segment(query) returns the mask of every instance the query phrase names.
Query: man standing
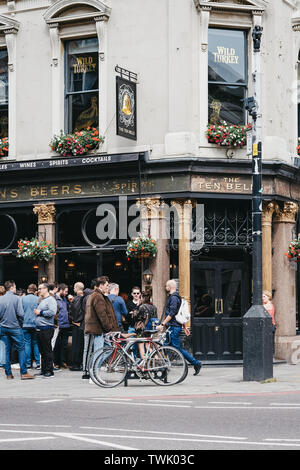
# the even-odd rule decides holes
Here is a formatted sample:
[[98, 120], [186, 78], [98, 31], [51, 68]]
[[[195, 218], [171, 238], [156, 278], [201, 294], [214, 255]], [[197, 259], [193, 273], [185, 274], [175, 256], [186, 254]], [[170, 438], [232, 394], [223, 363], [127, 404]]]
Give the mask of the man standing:
[[68, 293], [68, 288], [66, 284], [58, 284], [58, 290], [56, 295], [56, 299], [58, 306], [59, 310], [58, 317], [58, 324], [59, 330], [54, 349], [54, 355], [55, 369], [67, 368], [67, 352], [68, 340], [70, 333], [69, 310], [69, 303], [67, 299]]
[[16, 286], [14, 281], [7, 281], [4, 285], [6, 291], [5, 295], [0, 297], [0, 333], [1, 339], [5, 344], [6, 355], [5, 368], [7, 379], [14, 379], [11, 369], [10, 356], [11, 344], [14, 344], [18, 353], [20, 368], [21, 380], [34, 379], [34, 376], [28, 374], [26, 364], [25, 345], [22, 324], [24, 316], [24, 313], [20, 297], [16, 296]]
[[36, 364], [36, 368], [39, 369], [40, 367], [40, 355], [38, 346], [37, 342], [36, 329], [36, 317], [34, 313], [34, 309], [36, 309], [38, 305], [37, 288], [36, 284], [29, 284], [27, 291], [27, 296], [21, 297], [22, 305], [24, 312], [23, 331], [25, 343], [26, 364], [27, 368], [31, 368], [32, 358], [32, 351], [33, 349], [33, 354]]
[[83, 304], [84, 294], [84, 284], [80, 282], [76, 282], [74, 286], [74, 290], [75, 296], [72, 301], [70, 307], [70, 315], [72, 323], [72, 367], [70, 367], [70, 370], [75, 371], [81, 370], [82, 361], [83, 359], [84, 337], [84, 332], [82, 328], [82, 324], [84, 320], [84, 308]]
[[109, 293], [108, 297], [110, 300], [113, 306], [116, 316], [120, 330], [122, 329], [122, 315], [126, 318], [128, 314], [126, 306], [124, 301], [123, 298], [119, 296], [119, 285], [112, 282], [109, 286]]
[[[176, 321], [175, 317], [179, 310], [181, 303], [181, 298], [177, 292], [176, 280], [168, 280], [166, 284], [166, 290], [169, 295], [166, 305], [165, 310], [165, 317], [160, 326], [156, 326], [158, 330], [162, 330], [164, 326], [168, 326], [171, 330], [170, 337], [170, 341], [171, 345], [178, 349], [183, 355], [187, 361], [191, 363], [194, 367], [195, 373], [192, 375], [198, 375], [200, 371], [201, 367], [201, 362], [195, 359], [194, 357], [181, 347], [180, 334], [182, 330], [182, 325]], [[183, 328], [186, 335], [188, 336], [191, 334], [184, 324]]]
[[45, 378], [49, 378], [54, 376], [53, 369], [53, 352], [51, 342], [54, 332], [54, 320], [57, 310], [57, 303], [54, 297], [49, 294], [49, 286], [45, 283], [39, 284], [38, 292], [41, 300], [37, 309], [33, 310], [36, 316], [36, 327], [38, 344], [41, 356], [41, 371], [39, 375], [43, 376]]
[[87, 362], [88, 362], [92, 349], [92, 344], [94, 348], [94, 351], [103, 349], [104, 345], [104, 334], [110, 332], [120, 330], [112, 304], [107, 296], [109, 287], [109, 279], [105, 276], [101, 276], [96, 279], [94, 292], [88, 297], [85, 315], [85, 334], [90, 334], [90, 342], [87, 355]]
[[139, 287], [135, 286], [132, 289], [131, 293], [132, 299], [127, 303], [127, 307], [128, 313], [129, 313], [135, 310], [138, 310], [138, 308], [141, 302], [141, 290]]

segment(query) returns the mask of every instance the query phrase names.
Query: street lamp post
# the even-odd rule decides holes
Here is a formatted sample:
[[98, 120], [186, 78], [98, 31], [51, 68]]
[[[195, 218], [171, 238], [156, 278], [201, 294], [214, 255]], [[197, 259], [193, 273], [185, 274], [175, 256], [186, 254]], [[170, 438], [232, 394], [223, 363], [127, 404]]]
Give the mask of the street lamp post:
[[253, 237], [252, 268], [253, 295], [251, 307], [245, 315], [243, 319], [243, 381], [262, 381], [273, 377], [273, 352], [272, 319], [262, 304], [262, 122], [261, 105], [262, 101], [261, 96], [261, 76], [260, 49], [262, 30], [261, 26], [256, 25], [253, 30], [252, 34], [253, 42], [253, 71], [252, 75], [254, 96], [245, 100], [246, 105], [246, 109], [252, 117], [253, 123], [252, 152], [252, 233]]

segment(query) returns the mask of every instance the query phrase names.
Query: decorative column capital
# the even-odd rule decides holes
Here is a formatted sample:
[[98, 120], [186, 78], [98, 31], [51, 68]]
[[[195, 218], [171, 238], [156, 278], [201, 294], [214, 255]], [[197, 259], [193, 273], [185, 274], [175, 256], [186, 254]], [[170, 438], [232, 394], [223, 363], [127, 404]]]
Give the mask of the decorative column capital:
[[275, 212], [276, 205], [274, 201], [263, 201], [262, 221], [262, 225], [265, 226], [267, 225], [270, 226], [272, 225], [272, 221], [274, 210]]
[[55, 220], [56, 210], [54, 204], [50, 203], [46, 204], [35, 204], [33, 209], [34, 215], [35, 213], [38, 217], [38, 225], [45, 224], [55, 224]]
[[165, 202], [159, 197], [154, 197], [150, 198], [146, 198], [138, 199], [136, 203], [137, 207], [141, 207], [143, 211], [143, 215], [150, 219], [151, 218], [158, 215], [159, 213], [161, 216], [161, 209], [164, 209], [165, 205]]
[[279, 223], [291, 223], [295, 224], [296, 220], [296, 217], [299, 210], [298, 204], [294, 202], [288, 201], [290, 202], [284, 202], [283, 207], [276, 203], [274, 222]]

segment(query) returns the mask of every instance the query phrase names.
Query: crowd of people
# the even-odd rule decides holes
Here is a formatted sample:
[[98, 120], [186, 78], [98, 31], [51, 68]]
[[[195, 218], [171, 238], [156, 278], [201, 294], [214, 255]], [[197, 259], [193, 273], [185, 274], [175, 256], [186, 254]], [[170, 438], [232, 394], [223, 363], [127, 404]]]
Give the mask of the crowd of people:
[[[183, 326], [177, 322], [175, 316], [179, 311], [181, 299], [176, 290], [176, 282], [170, 279], [166, 284], [166, 290], [169, 295], [162, 317], [158, 318], [157, 308], [153, 304], [149, 293], [134, 285], [131, 291], [131, 298], [120, 293], [118, 284], [109, 282], [108, 276], [100, 276], [92, 281], [91, 285], [88, 289], [82, 282], [76, 282], [73, 287], [74, 295], [70, 295], [67, 284], [50, 283], [30, 284], [26, 290], [18, 289], [14, 281], [7, 281], [0, 289], [0, 345], [4, 346], [0, 351], [0, 367], [4, 368], [7, 379], [13, 379], [12, 364], [19, 363], [21, 380], [29, 380], [39, 376], [46, 378], [52, 378], [57, 370], [66, 369], [73, 371], [83, 371], [82, 379], [89, 379], [89, 359], [93, 350], [98, 350], [104, 347], [105, 333], [116, 331], [132, 333], [141, 337], [145, 329], [161, 329], [165, 326], [170, 327], [170, 343], [181, 351], [186, 359], [194, 366], [195, 376], [200, 372], [201, 362], [197, 360], [181, 347], [180, 334]], [[138, 343], [138, 353], [143, 356], [143, 343]], [[189, 336], [189, 331], [184, 325], [184, 332]], [[37, 369], [35, 373], [29, 373], [28, 369]], [[72, 337], [71, 348], [67, 347]]]

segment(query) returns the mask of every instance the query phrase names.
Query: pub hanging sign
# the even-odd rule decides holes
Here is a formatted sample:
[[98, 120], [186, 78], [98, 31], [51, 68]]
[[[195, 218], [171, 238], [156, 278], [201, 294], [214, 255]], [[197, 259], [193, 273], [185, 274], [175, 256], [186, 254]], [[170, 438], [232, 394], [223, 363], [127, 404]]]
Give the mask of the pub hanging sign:
[[137, 75], [116, 67], [116, 71], [122, 74], [116, 77], [116, 87], [117, 107], [116, 111], [117, 123], [116, 122], [117, 130], [117, 135], [134, 140], [137, 140], [137, 104], [136, 81], [131, 80], [132, 75], [136, 76]]

